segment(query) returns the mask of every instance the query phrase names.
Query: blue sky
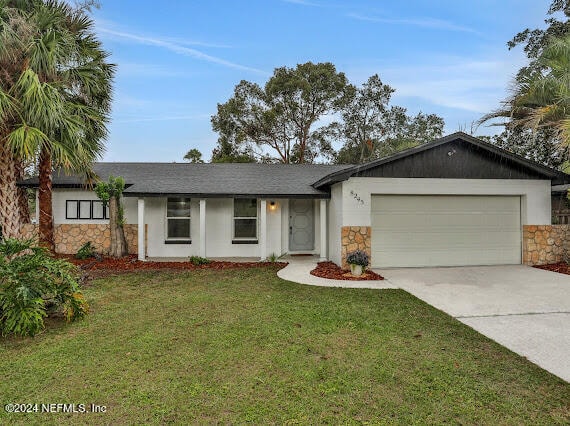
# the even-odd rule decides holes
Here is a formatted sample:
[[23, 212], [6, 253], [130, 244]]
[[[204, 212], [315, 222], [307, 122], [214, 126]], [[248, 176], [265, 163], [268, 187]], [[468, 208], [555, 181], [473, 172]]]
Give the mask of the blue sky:
[[[518, 69], [526, 62], [521, 48], [509, 52], [505, 44], [521, 29], [541, 27], [551, 0], [425, 0], [383, 1], [297, 0], [197, 1], [101, 0], [101, 9], [94, 11], [97, 33], [118, 67], [115, 83], [114, 106], [104, 161], [183, 161], [184, 154], [191, 148], [198, 148], [208, 161], [218, 136], [211, 129], [210, 118], [216, 111], [216, 104], [227, 102], [238, 82], [243, 79], [264, 84], [277, 66], [295, 67], [297, 63], [330, 61], [355, 84], [360, 84], [375, 73], [396, 90], [391, 104], [407, 107], [409, 113], [437, 113], [446, 120], [445, 133], [470, 129], [472, 122], [498, 106]], [[497, 128], [479, 128], [477, 134], [492, 134]]]

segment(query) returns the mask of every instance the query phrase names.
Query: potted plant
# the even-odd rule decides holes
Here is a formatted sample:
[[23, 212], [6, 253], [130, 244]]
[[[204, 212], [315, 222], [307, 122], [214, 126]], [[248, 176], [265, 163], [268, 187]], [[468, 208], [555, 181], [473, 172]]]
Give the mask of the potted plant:
[[364, 251], [360, 250], [356, 250], [348, 254], [346, 260], [350, 266], [351, 270], [351, 274], [355, 276], [360, 276], [369, 264], [369, 257]]

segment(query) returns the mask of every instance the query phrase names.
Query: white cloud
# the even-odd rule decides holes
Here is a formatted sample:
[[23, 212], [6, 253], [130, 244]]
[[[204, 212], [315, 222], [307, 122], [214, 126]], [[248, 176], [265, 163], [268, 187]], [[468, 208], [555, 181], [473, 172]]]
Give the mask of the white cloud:
[[144, 63], [125, 62], [121, 61], [118, 65], [117, 71], [120, 76], [127, 77], [132, 77], [136, 76], [145, 77], [174, 77], [178, 78], [183, 77], [189, 77], [191, 71], [185, 70], [180, 70], [172, 69], [172, 67], [167, 67], [159, 65]]
[[457, 25], [451, 22], [443, 20], [426, 17], [412, 18], [386, 18], [367, 16], [356, 13], [349, 13], [347, 16], [354, 19], [371, 22], [399, 25], [407, 25], [428, 28], [439, 30], [473, 33], [474, 34], [480, 34], [475, 30], [465, 26]]
[[150, 100], [132, 96], [127, 93], [121, 91], [113, 96], [113, 105], [114, 109], [139, 109], [149, 107], [150, 109], [153, 105], [153, 102]]
[[[159, 37], [137, 34], [125, 31], [121, 31], [110, 28], [104, 25], [98, 25], [97, 32], [104, 34], [109, 35], [115, 38], [137, 44], [159, 47], [181, 55], [188, 56], [200, 60], [213, 63], [227, 67], [251, 72], [259, 74], [266, 74], [265, 71], [235, 63], [218, 57], [206, 54], [194, 48], [186, 47], [193, 42], [186, 41], [182, 43], [174, 42], [172, 38], [164, 37]], [[207, 44], [200, 44], [204, 46]]]
[[417, 98], [429, 103], [446, 108], [454, 108], [479, 114], [484, 114], [500, 106], [500, 102], [507, 96], [510, 83], [517, 71], [525, 62], [524, 57], [513, 52], [506, 52], [496, 56], [491, 52], [484, 56], [477, 58], [468, 56], [464, 57], [451, 57], [431, 54], [423, 58], [419, 57], [414, 58], [415, 63], [387, 66], [369, 67], [351, 70], [346, 70], [352, 81], [363, 82], [371, 75], [378, 73], [383, 82], [391, 86], [395, 89], [394, 99], [403, 98]]

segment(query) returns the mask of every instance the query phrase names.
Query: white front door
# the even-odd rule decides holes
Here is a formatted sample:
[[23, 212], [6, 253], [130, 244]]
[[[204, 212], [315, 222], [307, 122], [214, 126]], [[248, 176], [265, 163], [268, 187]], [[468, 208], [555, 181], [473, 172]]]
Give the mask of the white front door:
[[313, 200], [309, 199], [291, 199], [289, 202], [289, 251], [309, 251], [314, 249], [314, 217]]

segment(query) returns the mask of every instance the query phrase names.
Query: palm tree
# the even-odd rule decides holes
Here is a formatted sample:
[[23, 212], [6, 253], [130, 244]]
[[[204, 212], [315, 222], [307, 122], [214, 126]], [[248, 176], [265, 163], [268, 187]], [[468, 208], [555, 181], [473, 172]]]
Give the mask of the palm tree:
[[21, 162], [16, 160], [6, 140], [7, 136], [15, 124], [14, 107], [14, 100], [9, 94], [10, 88], [14, 86], [17, 79], [17, 64], [21, 62], [21, 53], [25, 48], [23, 41], [27, 36], [29, 27], [24, 17], [13, 8], [8, 6], [7, 2], [3, 1], [0, 4], [0, 167], [1, 171], [0, 176], [0, 219], [1, 235], [8, 237], [19, 237], [19, 228], [21, 220], [20, 213], [18, 191], [16, 184], [18, 178]]
[[[25, 1], [4, 1], [9, 12], [4, 15], [8, 17], [0, 31], [0, 41], [13, 46], [9, 56], [11, 78], [4, 81], [0, 75], [0, 103], [4, 98], [2, 152], [0, 149], [0, 163], [17, 163], [24, 159], [37, 158], [39, 165], [39, 242], [54, 251], [51, 193], [52, 171], [54, 166], [81, 173], [89, 173], [92, 163], [102, 152], [111, 103], [111, 88], [114, 66], [107, 62], [108, 55], [93, 34], [93, 23], [82, 8], [74, 8], [63, 1], [51, 0], [29, 0]], [[13, 23], [24, 22], [24, 26], [20, 28]], [[0, 207], [5, 194], [0, 192]], [[15, 32], [10, 26], [10, 22], [16, 27]], [[5, 53], [0, 50], [0, 57]]]
[[562, 146], [570, 146], [570, 35], [562, 38], [553, 39], [537, 59], [538, 69], [545, 69], [521, 77], [515, 83], [512, 96], [503, 103], [503, 108], [484, 116], [479, 123], [502, 117], [510, 120], [505, 123], [498, 123], [509, 128], [529, 129], [535, 132], [542, 130], [547, 130], [552, 132]]

